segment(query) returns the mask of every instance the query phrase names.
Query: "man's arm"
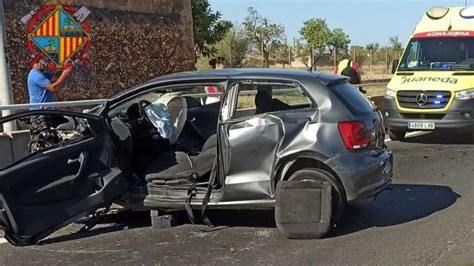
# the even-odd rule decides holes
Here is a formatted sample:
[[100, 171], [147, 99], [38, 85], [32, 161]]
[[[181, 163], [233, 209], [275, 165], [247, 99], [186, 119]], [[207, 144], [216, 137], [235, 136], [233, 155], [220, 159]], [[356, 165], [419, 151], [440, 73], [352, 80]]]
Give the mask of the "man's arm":
[[49, 79], [51, 83], [52, 83], [56, 82], [59, 78], [62, 72], [63, 71], [57, 72], [53, 74], [52, 73]]
[[59, 91], [64, 85], [67, 79], [71, 74], [72, 70], [72, 68], [66, 68], [61, 74], [57, 80], [53, 80], [55, 79], [54, 76], [51, 80], [52, 83], [50, 83], [45, 87], [46, 89], [47, 90], [54, 93], [55, 92]]

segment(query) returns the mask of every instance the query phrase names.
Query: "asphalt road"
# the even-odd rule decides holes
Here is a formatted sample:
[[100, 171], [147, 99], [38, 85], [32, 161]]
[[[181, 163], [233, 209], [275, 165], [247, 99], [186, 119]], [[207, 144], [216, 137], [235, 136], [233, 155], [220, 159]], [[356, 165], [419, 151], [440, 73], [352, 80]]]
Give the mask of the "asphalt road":
[[411, 137], [405, 142], [389, 142], [395, 156], [395, 170], [394, 183], [372, 203], [352, 206], [347, 210], [340, 224], [323, 240], [288, 240], [279, 235], [275, 228], [272, 213], [234, 212], [212, 213], [217, 222], [228, 226], [212, 232], [201, 232], [191, 225], [185, 225], [163, 230], [158, 230], [147, 227], [148, 220], [145, 214], [126, 215], [87, 233], [76, 234], [77, 226], [71, 226], [35, 246], [16, 248], [6, 244], [0, 244], [0, 265], [21, 264], [218, 264], [238, 263], [243, 264], [339, 264], [364, 265], [463, 264], [474, 261], [474, 189], [474, 142], [463, 141], [460, 136], [424, 135]]

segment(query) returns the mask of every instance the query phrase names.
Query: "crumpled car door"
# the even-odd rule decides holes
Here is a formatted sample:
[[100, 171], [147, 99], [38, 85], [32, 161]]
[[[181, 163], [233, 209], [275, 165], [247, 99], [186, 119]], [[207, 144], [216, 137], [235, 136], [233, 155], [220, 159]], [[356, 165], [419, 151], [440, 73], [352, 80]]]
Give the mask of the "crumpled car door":
[[284, 135], [284, 130], [281, 119], [275, 116], [268, 114], [261, 115], [244, 119], [230, 120], [222, 123], [220, 128], [225, 169], [225, 184], [226, 188], [224, 197], [224, 201], [271, 199], [273, 196], [271, 186], [271, 178], [275, 167], [276, 157]]
[[90, 134], [79, 137], [73, 141], [61, 143], [45, 149], [34, 152], [0, 170], [0, 229], [5, 232], [5, 238], [13, 245], [28, 245], [36, 242], [62, 227], [110, 203], [117, 197], [127, 191], [127, 184], [124, 173], [119, 169], [114, 146], [106, 124], [103, 118], [86, 114], [58, 111], [30, 111], [25, 113], [14, 115], [0, 119], [0, 125], [10, 121], [23, 119], [36, 115], [62, 115], [82, 119], [90, 129]]

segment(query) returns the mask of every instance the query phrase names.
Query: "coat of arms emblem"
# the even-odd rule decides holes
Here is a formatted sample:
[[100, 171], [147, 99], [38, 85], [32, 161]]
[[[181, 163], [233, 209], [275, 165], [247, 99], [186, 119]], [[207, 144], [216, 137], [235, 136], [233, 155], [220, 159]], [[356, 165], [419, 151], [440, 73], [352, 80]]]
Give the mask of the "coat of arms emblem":
[[91, 11], [84, 7], [77, 9], [70, 5], [71, 0], [61, 0], [51, 1], [44, 1], [47, 5], [40, 9], [33, 10], [20, 20], [27, 26], [27, 48], [32, 58], [31, 65], [41, 61], [46, 62], [50, 70], [63, 68], [68, 64], [80, 62], [87, 66], [87, 61], [84, 56], [89, 52], [91, 35], [90, 27], [86, 19], [89, 15]]

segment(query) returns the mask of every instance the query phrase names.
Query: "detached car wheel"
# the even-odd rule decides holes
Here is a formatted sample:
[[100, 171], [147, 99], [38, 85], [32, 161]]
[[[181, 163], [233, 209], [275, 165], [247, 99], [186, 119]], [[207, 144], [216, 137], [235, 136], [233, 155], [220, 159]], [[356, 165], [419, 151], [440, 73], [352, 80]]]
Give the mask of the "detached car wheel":
[[296, 172], [286, 181], [282, 181], [277, 184], [275, 216], [277, 226], [280, 231], [289, 238], [302, 239], [309, 239], [320, 238], [330, 231], [333, 226], [342, 214], [345, 204], [345, 197], [342, 189], [333, 175], [326, 171], [319, 169], [304, 169]]
[[391, 140], [396, 141], [401, 141], [405, 140], [406, 131], [405, 133], [405, 131], [390, 129], [388, 130], [388, 134]]

